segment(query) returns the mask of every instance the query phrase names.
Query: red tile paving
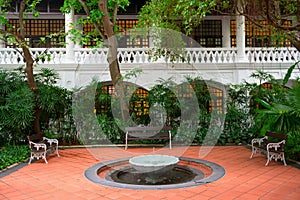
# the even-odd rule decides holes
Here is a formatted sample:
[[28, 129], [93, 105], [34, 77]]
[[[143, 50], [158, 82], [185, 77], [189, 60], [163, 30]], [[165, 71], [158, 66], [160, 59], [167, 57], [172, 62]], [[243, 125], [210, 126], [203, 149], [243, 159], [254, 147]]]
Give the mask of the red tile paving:
[[257, 153], [254, 158], [250, 160], [249, 157], [252, 151], [242, 146], [216, 146], [203, 158], [201, 158], [218, 164], [225, 168], [226, 172], [225, 176], [213, 183], [186, 188], [162, 190], [140, 190], [113, 188], [93, 183], [87, 179], [84, 175], [86, 169], [99, 162], [154, 152], [156, 153], [167, 154], [192, 158], [199, 158], [200, 146], [188, 147], [183, 154], [184, 147], [175, 147], [171, 150], [167, 149], [163, 149], [159, 150], [151, 148], [130, 148], [126, 151], [120, 148], [81, 148], [60, 150], [60, 158], [56, 157], [55, 154], [48, 155], [49, 164], [44, 164], [43, 160], [39, 160], [16, 171], [0, 179], [0, 200], [5, 199], [10, 199], [14, 200], [23, 199], [52, 199], [83, 200], [87, 199], [114, 200], [166, 200], [170, 199], [174, 200], [187, 199], [191, 200], [208, 199], [263, 199], [273, 200], [282, 199], [300, 199], [300, 170], [289, 165], [285, 167], [281, 162], [276, 162], [272, 161], [268, 167], [264, 167], [267, 158]]

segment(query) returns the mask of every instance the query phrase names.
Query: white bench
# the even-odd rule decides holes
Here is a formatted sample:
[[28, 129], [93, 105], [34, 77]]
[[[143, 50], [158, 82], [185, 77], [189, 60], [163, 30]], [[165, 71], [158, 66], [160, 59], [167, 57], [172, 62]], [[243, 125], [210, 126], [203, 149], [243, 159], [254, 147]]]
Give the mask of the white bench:
[[252, 139], [252, 144], [251, 142], [252, 148], [252, 153], [249, 159], [253, 158], [254, 154], [259, 153], [263, 153], [267, 154], [267, 161], [265, 165], [266, 167], [273, 158], [276, 162], [279, 158], [283, 162], [285, 166], [287, 165], [285, 159], [284, 149], [284, 145], [286, 141], [287, 135], [285, 134], [281, 134], [273, 132], [266, 132], [266, 133], [265, 137], [261, 138], [256, 138]]
[[43, 137], [39, 134], [34, 134], [36, 135], [27, 136], [29, 143], [31, 153], [29, 163], [28, 163], [29, 165], [34, 158], [38, 159], [43, 158], [46, 164], [48, 163], [46, 157], [48, 151], [50, 153], [55, 152], [59, 158], [58, 147], [58, 140], [56, 139], [51, 139], [44, 137]]

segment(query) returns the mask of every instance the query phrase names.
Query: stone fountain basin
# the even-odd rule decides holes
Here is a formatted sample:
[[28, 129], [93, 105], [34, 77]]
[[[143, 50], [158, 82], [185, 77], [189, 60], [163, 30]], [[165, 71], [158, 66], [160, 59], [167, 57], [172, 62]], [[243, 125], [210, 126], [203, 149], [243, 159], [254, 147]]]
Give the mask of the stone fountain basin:
[[151, 173], [149, 172], [158, 173], [165, 173], [171, 170], [176, 166], [180, 159], [174, 156], [162, 155], [143, 155], [141, 156], [137, 156], [130, 159], [129, 158], [129, 162], [134, 169], [141, 173]]

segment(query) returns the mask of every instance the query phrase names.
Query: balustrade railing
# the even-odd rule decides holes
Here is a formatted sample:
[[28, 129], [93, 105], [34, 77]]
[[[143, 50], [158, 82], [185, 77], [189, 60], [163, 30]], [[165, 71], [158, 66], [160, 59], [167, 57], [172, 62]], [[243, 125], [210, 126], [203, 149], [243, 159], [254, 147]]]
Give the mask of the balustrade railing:
[[[48, 49], [44, 48], [32, 48], [31, 51], [33, 58], [37, 64], [58, 64], [62, 63], [63, 58], [66, 53], [66, 49], [64, 48], [52, 48]], [[5, 48], [0, 48], [0, 64], [24, 64], [25, 60], [23, 56], [23, 53], [21, 49]]]
[[[182, 60], [173, 62], [205, 63], [209, 64], [224, 63], [233, 63], [238, 62], [236, 57], [237, 53], [237, 48], [187, 48]], [[246, 58], [249, 63], [293, 63], [296, 61], [300, 60], [300, 52], [293, 48], [246, 48]], [[169, 59], [159, 59], [154, 62], [151, 58], [151, 48], [119, 48], [117, 57], [120, 63], [140, 63], [163, 62]], [[49, 49], [39, 48], [34, 48], [30, 50], [37, 63], [38, 64], [61, 64], [66, 63], [66, 48], [53, 48]], [[95, 49], [79, 48], [74, 50], [74, 60], [73, 58], [74, 64], [94, 64], [107, 63], [107, 59], [108, 49]], [[22, 51], [10, 48], [2, 48], [0, 51], [0, 64], [25, 64], [24, 59], [22, 55]], [[41, 56], [46, 54], [48, 56]]]
[[248, 59], [250, 63], [256, 62], [257, 63], [263, 62], [264, 63], [282, 63], [280, 62], [287, 63], [292, 63], [296, 61], [300, 60], [300, 52], [295, 48], [247, 48], [246, 51], [247, 59]]

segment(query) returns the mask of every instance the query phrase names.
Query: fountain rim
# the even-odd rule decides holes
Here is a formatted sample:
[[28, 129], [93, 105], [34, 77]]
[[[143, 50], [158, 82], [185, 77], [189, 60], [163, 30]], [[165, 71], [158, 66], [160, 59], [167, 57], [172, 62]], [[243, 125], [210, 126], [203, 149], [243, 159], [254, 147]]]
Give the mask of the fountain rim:
[[[148, 154], [150, 155], [145, 155], [135, 156], [129, 159], [129, 162], [131, 165], [143, 167], [162, 167], [166, 166], [173, 165], [177, 164], [179, 162], [179, 158], [175, 156], [164, 155], [160, 154]], [[144, 163], [138, 162], [136, 161], [140, 158], [145, 158], [149, 157], [157, 157], [168, 158], [170, 162], [170, 163], [165, 162], [159, 163]]]
[[197, 164], [204, 165], [212, 169], [212, 174], [209, 176], [199, 180], [193, 180], [188, 182], [176, 184], [164, 185], [141, 185], [127, 184], [110, 181], [97, 175], [100, 171], [106, 168], [110, 165], [114, 165], [119, 163], [128, 162], [130, 158], [124, 158], [98, 163], [87, 169], [84, 173], [85, 177], [89, 180], [95, 183], [110, 187], [127, 189], [146, 190], [157, 190], [174, 189], [190, 187], [206, 184], [213, 182], [223, 177], [226, 173], [225, 169], [221, 166], [215, 163], [209, 161], [192, 158], [182, 157], [177, 157], [182, 161], [192, 162]]

